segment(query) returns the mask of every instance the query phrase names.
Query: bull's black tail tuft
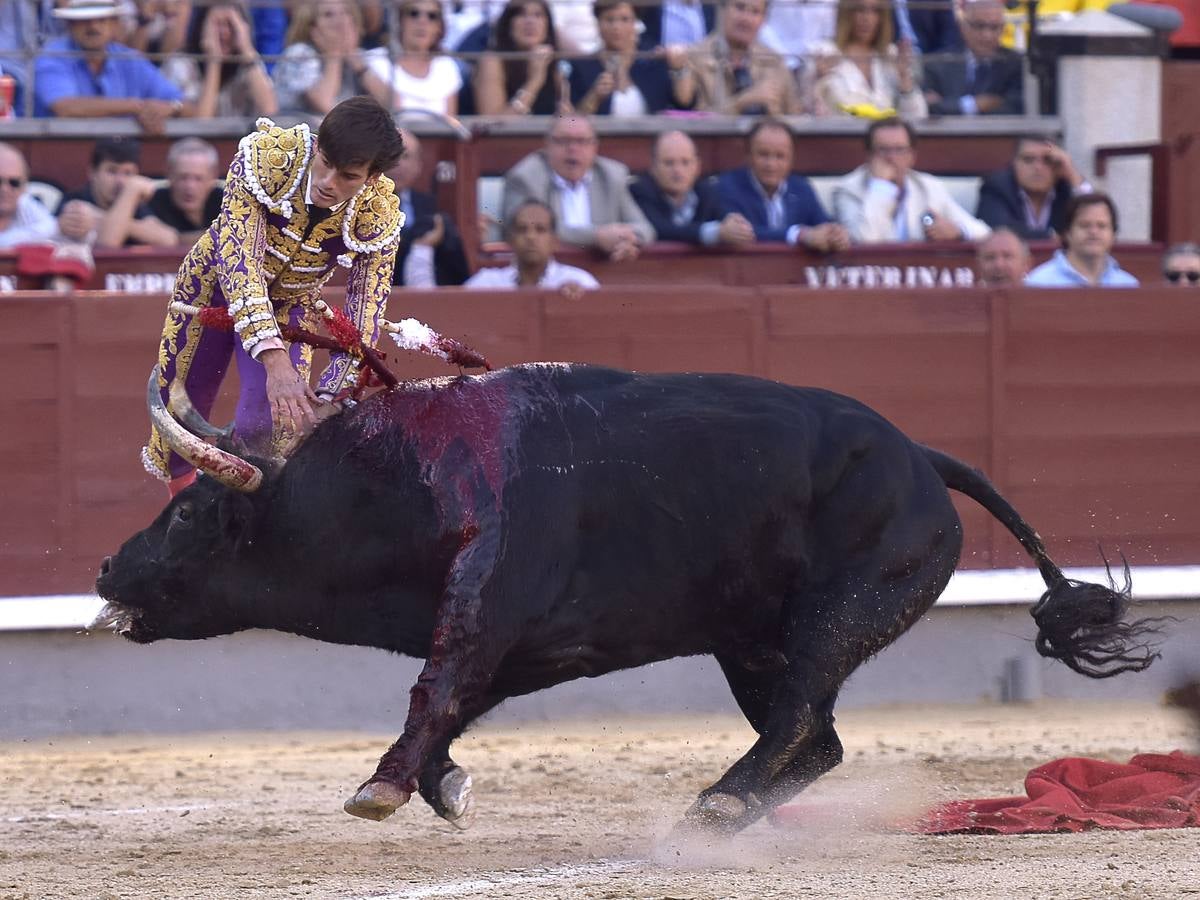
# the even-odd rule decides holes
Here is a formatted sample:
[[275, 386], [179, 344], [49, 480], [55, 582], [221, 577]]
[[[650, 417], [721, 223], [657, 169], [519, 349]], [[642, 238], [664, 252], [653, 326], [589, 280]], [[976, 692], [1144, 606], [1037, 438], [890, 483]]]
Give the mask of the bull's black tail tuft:
[[1124, 583], [1118, 590], [1106, 558], [1105, 565], [1109, 586], [1062, 578], [1051, 584], [1030, 612], [1039, 628], [1035, 644], [1040, 655], [1060, 660], [1073, 670], [1090, 678], [1106, 678], [1126, 672], [1144, 671], [1160, 654], [1153, 648], [1154, 640], [1160, 633], [1160, 627], [1167, 619], [1151, 618], [1128, 622], [1122, 621], [1131, 600], [1131, 581], [1128, 564], [1124, 563]]
[[1122, 621], [1131, 601], [1131, 583], [1127, 562], [1124, 568], [1124, 586], [1117, 590], [1106, 558], [1105, 563], [1109, 586], [1068, 579], [1050, 558], [1039, 535], [996, 490], [982, 473], [945, 454], [924, 446], [925, 454], [947, 487], [971, 497], [1002, 523], [1014, 536], [1038, 566], [1047, 589], [1031, 612], [1038, 627], [1036, 646], [1041, 655], [1060, 660], [1074, 671], [1092, 678], [1105, 678], [1125, 672], [1145, 670], [1158, 656], [1154, 640], [1166, 618], [1150, 618], [1127, 622]]

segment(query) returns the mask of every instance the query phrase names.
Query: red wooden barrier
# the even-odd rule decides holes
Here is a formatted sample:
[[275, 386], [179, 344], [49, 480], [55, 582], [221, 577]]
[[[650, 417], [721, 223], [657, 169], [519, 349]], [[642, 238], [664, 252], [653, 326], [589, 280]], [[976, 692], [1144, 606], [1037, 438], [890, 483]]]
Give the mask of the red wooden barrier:
[[[576, 301], [545, 293], [396, 292], [389, 315], [416, 317], [477, 347], [499, 365], [538, 359], [586, 361], [649, 370], [736, 371], [839, 390], [865, 400], [914, 436], [982, 467], [1047, 539], [1055, 556], [1068, 564], [1095, 564], [1097, 542], [1138, 564], [1200, 562], [1200, 307], [1186, 291], [816, 291], [794, 288], [732, 288], [709, 286], [609, 288]], [[142, 472], [137, 456], [147, 431], [143, 386], [152, 363], [166, 298], [85, 293], [71, 297], [22, 293], [0, 297], [0, 450], [4, 502], [0, 509], [0, 595], [87, 590], [99, 559], [149, 520], [165, 501], [165, 489]], [[966, 567], [1025, 565], [1015, 541], [965, 500]], [[446, 373], [434, 360], [406, 356], [395, 363], [403, 378]]]

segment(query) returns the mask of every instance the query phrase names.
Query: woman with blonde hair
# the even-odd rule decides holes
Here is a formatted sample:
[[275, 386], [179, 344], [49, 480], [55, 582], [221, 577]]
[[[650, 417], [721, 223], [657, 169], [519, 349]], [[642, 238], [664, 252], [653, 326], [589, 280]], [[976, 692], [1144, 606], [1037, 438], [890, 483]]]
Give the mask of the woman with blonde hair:
[[446, 28], [439, 0], [401, 0], [397, 7], [397, 43], [390, 55], [384, 47], [371, 50], [364, 57], [368, 67], [363, 75], [363, 83], [372, 96], [387, 108], [397, 112], [419, 110], [453, 116], [457, 114], [459, 90], [462, 86], [462, 77], [458, 66], [453, 59], [439, 52]]
[[915, 54], [907, 40], [894, 45], [891, 6], [879, 0], [838, 0], [835, 36], [836, 47], [828, 47], [824, 59], [818, 59], [817, 70], [819, 76], [814, 89], [818, 114], [844, 115], [848, 114], [883, 115], [891, 110], [908, 120], [925, 118], [928, 114], [927, 102], [917, 86]]
[[291, 23], [285, 38], [285, 48], [273, 75], [280, 108], [283, 112], [323, 116], [342, 100], [367, 92], [361, 80], [367, 66], [360, 47], [363, 26], [360, 7], [352, 0], [301, 0], [293, 10]]

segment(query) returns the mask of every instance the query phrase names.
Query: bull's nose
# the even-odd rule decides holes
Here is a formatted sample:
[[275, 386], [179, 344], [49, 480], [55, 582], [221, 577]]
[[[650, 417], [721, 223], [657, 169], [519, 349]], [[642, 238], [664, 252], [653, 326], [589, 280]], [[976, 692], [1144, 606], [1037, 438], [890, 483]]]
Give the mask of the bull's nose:
[[111, 556], [105, 556], [100, 565], [99, 575], [102, 577], [108, 574], [111, 568], [111, 563], [112, 559]]

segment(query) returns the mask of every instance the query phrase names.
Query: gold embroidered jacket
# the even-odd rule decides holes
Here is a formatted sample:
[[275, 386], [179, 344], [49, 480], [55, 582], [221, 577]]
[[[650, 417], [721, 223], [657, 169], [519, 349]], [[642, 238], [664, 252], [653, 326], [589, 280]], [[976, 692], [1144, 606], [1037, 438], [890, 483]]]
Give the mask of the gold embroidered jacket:
[[[390, 293], [396, 249], [404, 219], [390, 179], [381, 175], [317, 225], [306, 240], [301, 240], [309, 220], [305, 201], [315, 139], [305, 124], [286, 129], [259, 118], [256, 131], [242, 139], [227, 176], [223, 204], [218, 217], [196, 243], [181, 265], [174, 298], [200, 307], [227, 303], [237, 334], [248, 352], [262, 340], [279, 339], [278, 322], [285, 322], [296, 305], [305, 307], [310, 324], [320, 320], [312, 306], [339, 264], [348, 269], [345, 311], [371, 347], [379, 336], [378, 324]], [[334, 353], [315, 390], [321, 394], [335, 394], [356, 377], [360, 361], [346, 353]]]

